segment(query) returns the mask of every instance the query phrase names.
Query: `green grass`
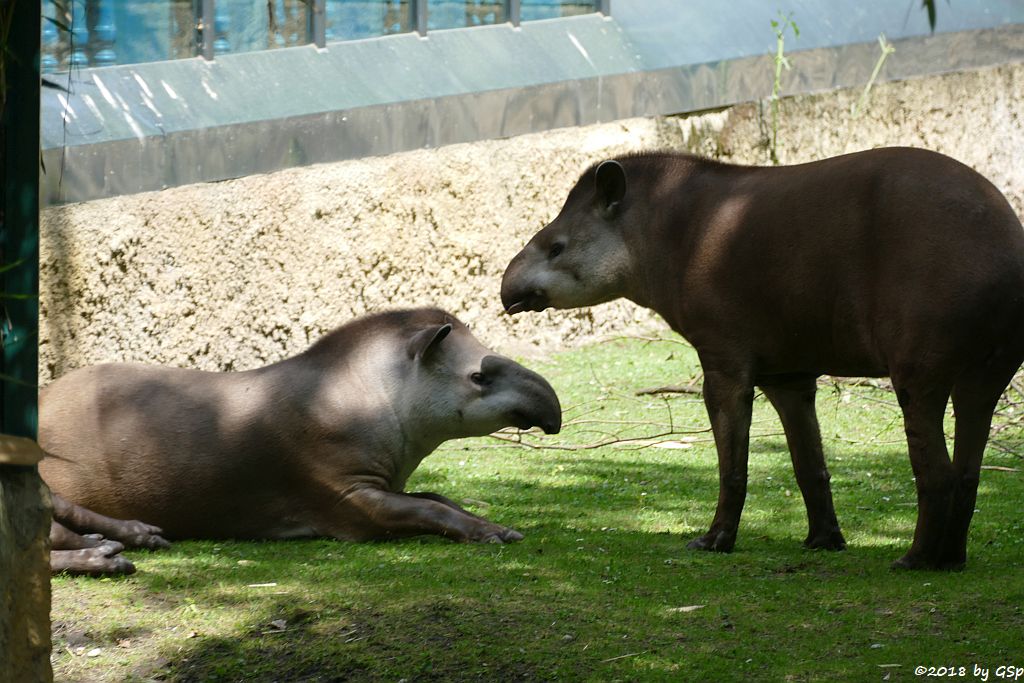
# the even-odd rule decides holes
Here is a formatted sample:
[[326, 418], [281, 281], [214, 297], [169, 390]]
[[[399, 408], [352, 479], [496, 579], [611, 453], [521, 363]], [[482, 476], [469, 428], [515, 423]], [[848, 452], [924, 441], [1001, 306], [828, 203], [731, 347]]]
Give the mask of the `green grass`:
[[[717, 499], [716, 460], [702, 403], [692, 395], [634, 397], [636, 389], [684, 381], [699, 370], [692, 350], [678, 343], [619, 340], [531, 364], [549, 378], [562, 398], [568, 425], [558, 437], [525, 436], [532, 445], [578, 447], [574, 450], [516, 447], [490, 438], [446, 444], [414, 474], [409, 489], [437, 491], [525, 534], [523, 542], [507, 546], [455, 544], [436, 537], [361, 545], [322, 540], [279, 542], [179, 542], [170, 551], [129, 553], [140, 571], [126, 580], [54, 579], [54, 661], [57, 681], [166, 681], [735, 680], [810, 681], [920, 680], [914, 666], [980, 666], [1024, 665], [1024, 537], [1021, 514], [1024, 485], [1020, 471], [983, 471], [965, 572], [895, 572], [888, 567], [909, 545], [916, 517], [915, 492], [892, 394], [867, 386], [822, 387], [818, 402], [837, 511], [849, 544], [845, 553], [803, 550], [806, 517], [777, 418], [762, 397], [756, 399], [747, 502], [735, 553], [724, 555], [687, 551], [685, 541], [706, 530]], [[1019, 429], [1003, 431], [1003, 449], [990, 448], [985, 464], [1021, 470]], [[595, 449], [577, 448], [611, 438], [637, 439]], [[644, 440], [673, 429], [677, 434]]]

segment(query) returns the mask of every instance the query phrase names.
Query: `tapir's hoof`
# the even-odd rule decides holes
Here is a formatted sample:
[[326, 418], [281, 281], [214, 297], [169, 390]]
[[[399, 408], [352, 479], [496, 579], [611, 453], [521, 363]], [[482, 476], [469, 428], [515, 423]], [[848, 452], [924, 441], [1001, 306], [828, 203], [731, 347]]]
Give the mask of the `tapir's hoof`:
[[920, 553], [909, 552], [891, 564], [893, 570], [924, 570], [947, 571], [962, 571], [966, 563], [965, 558], [956, 557], [936, 558], [930, 558]]
[[728, 553], [733, 551], [736, 535], [723, 531], [718, 532], [709, 532], [702, 536], [690, 541], [687, 545], [687, 549]]
[[517, 542], [523, 540], [524, 536], [523, 534], [513, 529], [506, 529], [505, 539], [502, 539], [506, 542]]
[[513, 528], [503, 527], [502, 529], [490, 537], [487, 541], [487, 543], [514, 543], [517, 541], [522, 541], [522, 533], [521, 533]]
[[513, 529], [503, 527], [499, 527], [497, 530], [487, 533], [477, 540], [477, 542], [486, 543], [502, 544], [520, 541], [524, 538], [523, 534]]
[[171, 544], [162, 537], [163, 532], [161, 528], [135, 520], [124, 521], [122, 528], [117, 535], [117, 539], [129, 547], [134, 548], [163, 549], [169, 548]]
[[135, 573], [136, 569], [132, 563], [120, 554], [124, 547], [120, 542], [106, 541], [95, 547], [76, 550], [56, 551], [51, 552], [51, 568], [53, 573], [66, 573], [72, 575], [102, 576], [117, 575], [129, 575]]
[[846, 549], [846, 542], [840, 530], [838, 528], [826, 531], [808, 535], [803, 544], [806, 549], [823, 549], [833, 551], [841, 551]]

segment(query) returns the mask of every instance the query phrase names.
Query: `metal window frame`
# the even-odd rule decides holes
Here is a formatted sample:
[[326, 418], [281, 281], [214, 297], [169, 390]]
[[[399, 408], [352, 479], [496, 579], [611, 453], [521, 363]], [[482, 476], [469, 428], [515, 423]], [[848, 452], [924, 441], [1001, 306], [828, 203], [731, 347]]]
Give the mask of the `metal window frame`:
[[[216, 0], [200, 0], [200, 23], [202, 30], [200, 45], [200, 56], [211, 62], [215, 57], [214, 43], [215, 37], [213, 30]], [[310, 43], [320, 49], [326, 48], [326, 0], [313, 0], [306, 4], [309, 8], [309, 29]], [[427, 37], [429, 16], [428, 9], [429, 0], [410, 0], [413, 27], [411, 31], [422, 37]], [[503, 0], [505, 20], [514, 27], [521, 26], [521, 0]], [[594, 12], [610, 17], [611, 0], [593, 0]]]
[[[629, 118], [683, 113], [761, 99], [772, 91], [773, 57], [764, 47], [773, 13], [759, 0], [738, 0], [725, 18], [716, 0], [690, 0], [682, 10], [675, 0], [648, 0], [616, 6], [614, 18], [595, 13], [553, 19], [433, 31], [427, 41], [414, 31], [366, 40], [331, 42], [328, 50], [305, 46], [217, 56], [217, 60], [189, 59], [73, 71], [70, 94], [47, 90], [43, 95], [42, 144], [46, 171], [42, 196], [51, 205], [219, 180], [301, 166]], [[925, 18], [896, 7], [888, 0], [868, 0], [851, 10], [860, 16], [841, 27], [833, 22], [827, 0], [802, 0], [801, 37], [788, 54], [794, 68], [783, 75], [783, 93], [788, 95], [864, 85], [877, 59], [877, 34], [884, 30], [900, 58], [887, 60], [880, 82], [1024, 60], [1024, 5], [1006, 5], [996, 13], [982, 0], [964, 0], [956, 6], [975, 10], [940, 15], [946, 23], [932, 34]], [[678, 33], [701, 24], [692, 41], [679, 41]]]
[[215, 0], [201, 0], [201, 13], [200, 17], [201, 21], [201, 56], [208, 61], [213, 61], [215, 54], [214, 46], [215, 38]]

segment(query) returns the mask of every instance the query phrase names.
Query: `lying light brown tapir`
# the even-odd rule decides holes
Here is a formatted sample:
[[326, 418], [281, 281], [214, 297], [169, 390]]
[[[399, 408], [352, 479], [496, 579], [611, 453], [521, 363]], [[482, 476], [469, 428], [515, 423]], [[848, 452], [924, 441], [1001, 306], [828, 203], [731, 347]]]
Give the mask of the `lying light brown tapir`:
[[[799, 165], [770, 168], [729, 165], [682, 154], [639, 154], [602, 162], [584, 171], [556, 218], [533, 237], [507, 267], [500, 294], [507, 312], [588, 306], [623, 297], [655, 311], [696, 348], [704, 373], [704, 394], [719, 457], [720, 500], [709, 531], [689, 544], [691, 548], [729, 552], [734, 546], [747, 486], [748, 442], [754, 386], [761, 388], [781, 417], [809, 521], [808, 548], [842, 549], [846, 546], [835, 515], [814, 403], [818, 376], [890, 376], [901, 407], [918, 497], [918, 518], [912, 546], [895, 567], [959, 568], [965, 564], [968, 529], [975, 505], [982, 459], [996, 402], [1024, 358], [1024, 230], [1000, 191], [972, 169], [941, 154], [915, 149], [891, 147]], [[943, 415], [951, 395], [956, 416], [954, 453], [950, 462], [943, 433]]]
[[423, 458], [448, 439], [484, 435], [507, 426], [559, 432], [562, 412], [555, 391], [540, 375], [485, 348], [459, 320], [439, 309], [388, 312], [361, 318], [331, 332], [301, 354], [270, 366], [243, 372], [219, 373], [132, 364], [107, 364], [75, 370], [41, 391], [39, 442], [48, 455], [39, 466], [43, 478], [56, 494], [93, 512], [114, 518], [145, 520], [169, 538], [278, 539], [317, 536], [359, 541], [435, 533], [458, 541], [507, 542], [522, 539], [521, 533], [470, 513], [448, 499], [434, 493], [403, 493], [406, 481]]

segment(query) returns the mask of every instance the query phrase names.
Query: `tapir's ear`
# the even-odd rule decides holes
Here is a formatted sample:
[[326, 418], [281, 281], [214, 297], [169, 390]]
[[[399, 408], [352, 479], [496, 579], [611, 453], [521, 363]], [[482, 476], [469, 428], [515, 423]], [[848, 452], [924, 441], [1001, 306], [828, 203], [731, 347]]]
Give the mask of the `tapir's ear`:
[[408, 351], [410, 358], [416, 358], [429, 359], [437, 350], [441, 342], [452, 330], [452, 325], [447, 323], [443, 325], [427, 328], [416, 333], [410, 340], [408, 346]]
[[618, 161], [612, 160], [607, 160], [600, 163], [595, 171], [596, 193], [605, 211], [614, 212], [619, 202], [623, 199], [626, 189], [626, 179], [624, 169]]

